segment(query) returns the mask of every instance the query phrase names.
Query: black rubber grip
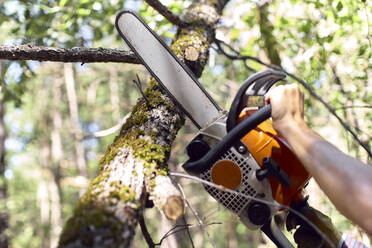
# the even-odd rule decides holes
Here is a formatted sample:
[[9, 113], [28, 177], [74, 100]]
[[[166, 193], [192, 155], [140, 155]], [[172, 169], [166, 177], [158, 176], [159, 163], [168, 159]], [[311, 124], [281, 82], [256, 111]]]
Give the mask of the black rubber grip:
[[283, 80], [287, 75], [281, 71], [271, 70], [266, 70], [254, 74], [249, 77], [242, 85], [237, 92], [229, 110], [228, 117], [226, 123], [226, 129], [228, 133], [237, 125], [238, 121], [238, 117], [241, 111], [244, 104], [242, 103], [244, 94], [246, 94], [246, 92], [251, 85], [254, 84], [253, 91], [251, 95], [264, 95], [271, 87], [274, 84], [280, 80]]
[[201, 173], [207, 170], [231, 147], [239, 140], [258, 125], [267, 119], [271, 117], [271, 105], [269, 104], [260, 109], [256, 112], [244, 120], [236, 126], [225, 136], [205, 155], [200, 159], [196, 161], [191, 162], [191, 161], [186, 162], [182, 167], [187, 171], [193, 173]]

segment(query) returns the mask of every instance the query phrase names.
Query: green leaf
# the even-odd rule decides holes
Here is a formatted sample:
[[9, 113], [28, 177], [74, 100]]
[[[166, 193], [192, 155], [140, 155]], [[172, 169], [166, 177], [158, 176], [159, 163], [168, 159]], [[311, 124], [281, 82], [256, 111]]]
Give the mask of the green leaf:
[[237, 40], [239, 37], [240, 31], [238, 29], [234, 28], [231, 30], [231, 39], [233, 40]]
[[341, 1], [339, 1], [336, 7], [337, 11], [341, 11], [343, 7], [343, 5]]
[[61, 0], [59, 3], [60, 8], [61, 7], [65, 6], [65, 4], [70, 0]]
[[362, 45], [359, 49], [358, 56], [360, 56], [364, 55], [368, 47], [366, 46], [368, 45]]
[[90, 14], [90, 10], [88, 9], [78, 8], [80, 9], [77, 9], [76, 13], [80, 16], [88, 16]]

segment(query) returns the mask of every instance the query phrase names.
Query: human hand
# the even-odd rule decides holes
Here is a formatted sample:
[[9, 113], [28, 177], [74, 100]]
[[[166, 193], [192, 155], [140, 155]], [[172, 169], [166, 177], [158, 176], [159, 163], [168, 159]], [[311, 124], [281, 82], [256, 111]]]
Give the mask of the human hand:
[[303, 118], [304, 110], [304, 97], [303, 93], [300, 89], [296, 84], [291, 84], [289, 85], [281, 85], [272, 89], [265, 95], [265, 99], [266, 103], [271, 103], [272, 109], [272, 119], [274, 128], [283, 136], [284, 136], [288, 128], [292, 127], [295, 125], [301, 126], [306, 125]]

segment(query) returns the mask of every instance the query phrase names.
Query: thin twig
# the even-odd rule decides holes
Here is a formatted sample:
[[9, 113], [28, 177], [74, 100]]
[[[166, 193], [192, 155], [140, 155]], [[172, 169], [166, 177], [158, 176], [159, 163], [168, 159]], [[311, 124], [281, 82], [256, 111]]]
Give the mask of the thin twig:
[[[219, 48], [220, 52], [227, 57], [233, 60], [252, 60], [267, 67], [275, 70], [279, 70], [283, 72], [290, 77], [295, 80], [299, 83], [316, 99], [321, 102], [332, 115], [336, 117], [336, 118], [340, 123], [353, 137], [364, 149], [368, 153], [369, 157], [372, 157], [372, 153], [368, 146], [358, 138], [357, 134], [353, 131], [349, 125], [345, 123], [341, 117], [336, 113], [335, 109], [321, 98], [312, 88], [309, 84], [302, 79], [295, 75], [276, 65], [269, 64], [264, 62], [258, 58], [250, 56], [246, 56], [240, 55], [240, 53], [224, 42], [219, 40], [215, 41]], [[222, 47], [221, 44], [231, 49], [235, 54], [235, 55], [228, 54]]]
[[[199, 227], [198, 226], [200, 225], [192, 224], [186, 224], [182, 225], [177, 225], [172, 228], [163, 236], [159, 242], [154, 245], [158, 245], [160, 246], [165, 238], [189, 228]], [[223, 224], [220, 222], [214, 222], [206, 224], [206, 226], [221, 224]]]
[[84, 135], [83, 139], [91, 138], [95, 137], [96, 138], [100, 137], [104, 137], [112, 134], [118, 131], [119, 131], [122, 126], [126, 121], [129, 118], [130, 114], [128, 114], [123, 118], [114, 126], [110, 128], [103, 130], [102, 130], [92, 133]]
[[[225, 56], [229, 58], [235, 60], [233, 59], [240, 60], [240, 57], [236, 56], [233, 56], [225, 52], [221, 47], [221, 46], [216, 43], [218, 47], [217, 48], [213, 46], [212, 45], [212, 49], [213, 49], [218, 52], [223, 54]], [[244, 66], [250, 71], [254, 73], [257, 72], [257, 71], [248, 65], [247, 60], [243, 60]]]
[[296, 210], [292, 208], [285, 205], [280, 204], [275, 201], [271, 201], [265, 200], [248, 195], [242, 193], [234, 190], [229, 189], [220, 185], [204, 180], [195, 176], [192, 176], [187, 174], [174, 172], [169, 172], [169, 175], [172, 176], [181, 177], [193, 180], [204, 184], [215, 188], [235, 195], [244, 197], [251, 200], [265, 204], [271, 205], [278, 209], [283, 208], [291, 212], [300, 218], [304, 221], [320, 235], [330, 246], [336, 248], [336, 247], [332, 242], [329, 237], [328, 237], [314, 224], [306, 217], [302, 214]]
[[[186, 229], [187, 234], [192, 246], [192, 248], [194, 248], [194, 244], [191, 236], [191, 234], [188, 226]], [[185, 216], [186, 215], [182, 215], [182, 219], [185, 225], [186, 223], [187, 225], [187, 222]]]
[[[232, 46], [228, 44], [223, 41], [219, 40], [216, 39], [215, 42], [216, 43], [218, 47], [220, 52], [225, 56], [233, 60], [252, 60], [258, 63], [266, 66], [272, 69], [277, 70], [282, 70], [282, 68], [276, 65], [274, 65], [267, 63], [256, 57], [245, 55], [241, 55], [239, 51], [235, 50]], [[233, 52], [234, 52], [234, 55], [228, 53], [222, 48], [221, 44], [227, 47]]]
[[144, 99], [145, 100], [147, 105], [149, 106], [150, 105], [149, 101], [146, 96], [144, 92], [143, 93], [142, 84], [138, 75], [139, 74], [136, 74], [137, 80], [138, 81], [134, 80], [132, 81], [135, 83]]
[[[341, 93], [345, 95], [345, 96], [349, 99], [347, 100], [352, 102], [350, 92], [346, 91], [340, 78], [337, 72], [336, 66], [335, 66], [332, 64], [330, 64], [330, 67], [332, 71], [335, 82], [340, 88]], [[357, 132], [366, 134], [369, 136], [367, 133], [360, 129], [356, 117], [355, 119], [355, 114], [353, 110], [351, 115], [354, 125], [351, 125]], [[345, 109], [350, 108], [354, 108], [353, 105], [349, 105], [351, 106], [338, 107], [340, 108], [333, 108], [336, 110], [344, 110], [343, 113], [344, 113], [344, 117], [347, 118], [348, 114], [345, 110]], [[366, 106], [367, 108], [368, 106], [367, 104]], [[371, 106], [369, 106], [370, 107], [372, 107], [372, 104]]]
[[333, 116], [335, 116], [340, 123], [353, 137], [365, 150], [368, 153], [369, 157], [372, 157], [372, 153], [368, 146], [358, 138], [357, 134], [351, 129], [349, 125], [346, 124], [340, 116], [336, 113], [335, 109], [323, 100], [320, 96], [315, 93], [309, 85], [305, 81], [290, 73], [283, 70], [285, 73], [300, 83], [309, 91], [311, 95], [323, 104]]
[[335, 108], [335, 110], [345, 109], [352, 108], [372, 108], [372, 105], [352, 105], [348, 106], [343, 106]]
[[27, 45], [22, 45], [0, 46], [0, 59], [15, 60], [30, 60], [43, 61], [66, 62], [80, 62], [84, 63], [105, 62], [119, 62], [137, 64], [141, 63], [137, 57], [133, 52], [124, 50], [101, 48], [88, 48], [82, 47], [66, 48], [62, 48], [38, 46], [31, 44], [25, 44]]
[[139, 223], [141, 230], [142, 233], [149, 247], [150, 248], [154, 248], [156, 244], [153, 241], [151, 237], [150, 233], [149, 233], [145, 223], [143, 213], [140, 213], [139, 216]]
[[145, 0], [146, 4], [147, 3], [156, 10], [169, 21], [173, 24], [177, 25], [179, 27], [186, 27], [188, 24], [182, 20], [181, 20], [179, 16], [170, 11], [168, 8], [158, 1], [156, 0]]
[[[190, 207], [190, 206], [186, 198], [186, 196], [181, 186], [174, 178], [170, 177], [169, 177], [174, 183], [177, 187], [176, 188], [178, 189], [182, 196], [183, 201], [187, 203], [186, 204]], [[187, 230], [186, 230], [191, 244], [193, 248], [194, 246], [194, 244], [189, 230], [187, 227]], [[187, 222], [185, 216], [185, 214], [183, 214], [182, 218], [184, 223], [186, 224]]]
[[[187, 199], [185, 194], [181, 186], [175, 179], [171, 178], [176, 184], [178, 187], [179, 191], [180, 191], [185, 203], [187, 203], [186, 204], [195, 218], [199, 224], [200, 228], [207, 234], [207, 236], [211, 243], [213, 248], [216, 248], [216, 245], [214, 241], [209, 233], [205, 227], [205, 225], [201, 218], [199, 216], [197, 212], [193, 209], [191, 205]], [[191, 241], [192, 243], [192, 240]]]
[[187, 229], [193, 225], [189, 224], [185, 223], [187, 224], [180, 225], [176, 225], [166, 232], [160, 240], [156, 245], [159, 245], [160, 246], [164, 240], [165, 239], [170, 236], [174, 234], [184, 230]]

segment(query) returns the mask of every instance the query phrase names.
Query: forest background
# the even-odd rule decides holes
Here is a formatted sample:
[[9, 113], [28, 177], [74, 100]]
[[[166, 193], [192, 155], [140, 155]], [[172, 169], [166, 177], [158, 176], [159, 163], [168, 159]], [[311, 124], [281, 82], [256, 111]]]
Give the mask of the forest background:
[[[72, 214], [79, 197], [87, 190], [90, 181], [99, 173], [99, 160], [103, 156], [137, 101], [150, 78], [143, 66], [130, 63], [80, 63], [43, 62], [20, 60], [0, 60], [0, 142], [1, 162], [0, 200], [1, 206], [0, 223], [2, 248], [8, 243], [10, 247], [56, 247], [64, 224]], [[228, 109], [239, 86], [254, 70], [259, 71], [267, 68], [262, 62], [280, 66], [290, 74], [302, 79], [307, 83], [305, 109], [306, 120], [311, 127], [341, 150], [365, 162], [372, 161], [366, 150], [370, 151], [372, 118], [371, 106], [372, 96], [371, 1], [347, 1], [313, 0], [253, 1], [233, 0], [226, 4], [216, 29], [216, 41], [209, 50], [209, 59], [201, 77], [202, 83], [222, 107]], [[5, 46], [28, 44], [25, 48], [35, 48], [39, 46], [63, 48], [106, 48], [128, 50], [114, 29], [115, 14], [124, 9], [133, 9], [170, 45], [177, 28], [144, 1], [110, 0], [103, 1], [71, 0], [55, 1], [51, 0], [25, 1], [3, 0], [0, 4], [0, 32], [1, 52]], [[199, 183], [179, 179], [189, 203], [204, 223], [204, 227], [198, 226], [198, 222], [187, 207], [184, 222], [191, 224], [188, 232], [183, 229], [176, 235], [172, 235], [163, 241], [162, 247], [191, 247], [191, 242], [197, 247], [210, 247], [215, 243], [216, 247], [270, 247], [270, 242], [259, 232], [250, 231], [230, 213], [221, 207], [207, 194]], [[311, 205], [330, 216], [339, 231], [348, 233], [366, 243], [370, 242], [368, 236], [338, 213], [312, 180], [307, 188]], [[168, 163], [171, 171], [182, 171], [179, 164], [186, 160], [184, 148], [197, 131], [187, 120], [174, 142]], [[158, 242], [176, 223], [166, 219], [153, 207], [144, 211], [147, 226], [153, 239]], [[169, 0], [161, 2], [174, 13], [180, 15], [191, 5], [193, 1], [178, 1]], [[138, 226], [132, 247], [144, 247], [146, 243]], [[340, 124], [334, 113], [338, 115], [356, 136], [358, 140]], [[240, 55], [254, 57], [246, 60], [238, 59]], [[321, 103], [312, 93], [317, 94], [326, 104]], [[137, 75], [143, 85], [138, 86], [133, 80], [138, 82]], [[292, 78], [288, 79], [293, 82], [299, 82]]]

